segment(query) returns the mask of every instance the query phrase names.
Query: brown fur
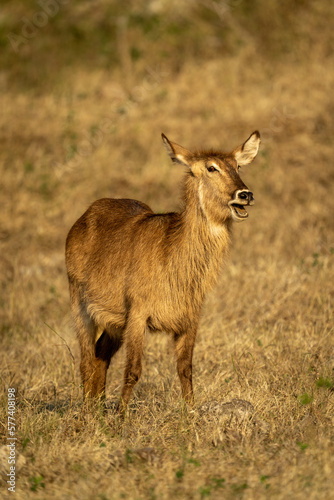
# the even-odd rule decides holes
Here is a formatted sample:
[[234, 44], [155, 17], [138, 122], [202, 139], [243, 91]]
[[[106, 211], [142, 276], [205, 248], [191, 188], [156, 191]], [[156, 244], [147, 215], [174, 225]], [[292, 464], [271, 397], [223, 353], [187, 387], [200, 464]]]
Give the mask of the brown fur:
[[[172, 336], [175, 347], [177, 366], [183, 396], [187, 402], [193, 403], [192, 374], [192, 354], [203, 301], [206, 293], [214, 285], [229, 245], [232, 217], [232, 211], [228, 204], [239, 193], [250, 193], [238, 175], [238, 166], [249, 163], [256, 155], [260, 141], [258, 132], [254, 132], [244, 144], [229, 154], [207, 151], [193, 153], [163, 137], [166, 148], [173, 161], [186, 165], [189, 169], [184, 185], [184, 207], [179, 213], [156, 214], [145, 204], [134, 200], [122, 199], [102, 199], [94, 202], [72, 227], [66, 240], [66, 262], [70, 288], [71, 306], [81, 350], [81, 371], [85, 395], [104, 397], [106, 374], [112, 357], [124, 343], [126, 351], [126, 360], [123, 389], [121, 397], [123, 405], [127, 404], [133, 387], [140, 377], [144, 337], [147, 330], [163, 330]], [[218, 167], [219, 171], [208, 171], [212, 162]], [[250, 198], [246, 201], [241, 200], [239, 204], [248, 205]]]

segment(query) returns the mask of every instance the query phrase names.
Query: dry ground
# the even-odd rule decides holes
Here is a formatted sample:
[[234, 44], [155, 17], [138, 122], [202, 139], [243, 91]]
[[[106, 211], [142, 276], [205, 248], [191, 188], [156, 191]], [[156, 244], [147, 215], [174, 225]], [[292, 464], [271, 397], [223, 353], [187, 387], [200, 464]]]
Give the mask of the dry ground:
[[[1, 433], [7, 445], [7, 389], [16, 388], [16, 498], [57, 499], [231, 499], [329, 499], [334, 489], [334, 347], [333, 324], [334, 278], [334, 238], [333, 93], [334, 83], [332, 19], [334, 7], [331, 1], [257, 2], [236, 1], [130, 2], [127, 7], [101, 0], [97, 2], [65, 2], [54, 15], [15, 51], [9, 42], [8, 33], [22, 34], [23, 18], [37, 21], [41, 7], [35, 2], [3, 2], [1, 18], [2, 69], [0, 74], [1, 128], [0, 302], [1, 334]], [[206, 301], [194, 356], [194, 385], [197, 409], [191, 414], [182, 405], [172, 349], [162, 333], [147, 338], [143, 374], [135, 390], [127, 420], [122, 425], [110, 411], [106, 419], [98, 408], [91, 417], [84, 411], [78, 369], [78, 348], [72, 327], [64, 262], [64, 242], [70, 226], [92, 201], [100, 197], [132, 197], [148, 203], [157, 211], [177, 209], [183, 170], [169, 162], [160, 139], [161, 132], [185, 146], [231, 149], [246, 139], [257, 128], [263, 136], [260, 157], [241, 175], [255, 195], [256, 203], [247, 222], [235, 226], [230, 258], [218, 285]], [[227, 402], [237, 398], [252, 403], [254, 412], [219, 417], [200, 407], [211, 400]], [[123, 356], [121, 351], [112, 362], [107, 387], [107, 405], [111, 408], [121, 389]], [[6, 497], [7, 451], [1, 447], [1, 496]]]

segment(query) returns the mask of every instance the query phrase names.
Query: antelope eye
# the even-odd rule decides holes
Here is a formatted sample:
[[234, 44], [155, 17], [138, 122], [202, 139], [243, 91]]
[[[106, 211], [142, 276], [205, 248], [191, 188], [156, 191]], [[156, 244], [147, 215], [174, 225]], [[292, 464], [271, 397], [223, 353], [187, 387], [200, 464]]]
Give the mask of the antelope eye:
[[213, 166], [211, 165], [212, 166], [208, 166], [207, 169], [209, 172], [213, 172], [218, 170]]

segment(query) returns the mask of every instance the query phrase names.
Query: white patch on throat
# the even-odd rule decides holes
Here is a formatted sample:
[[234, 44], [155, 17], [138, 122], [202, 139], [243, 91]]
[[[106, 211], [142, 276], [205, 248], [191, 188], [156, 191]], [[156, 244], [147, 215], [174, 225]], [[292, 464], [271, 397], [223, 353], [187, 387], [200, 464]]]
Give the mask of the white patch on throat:
[[225, 230], [225, 229], [224, 225], [219, 225], [214, 223], [210, 223], [210, 225], [211, 233], [215, 236], [220, 237]]

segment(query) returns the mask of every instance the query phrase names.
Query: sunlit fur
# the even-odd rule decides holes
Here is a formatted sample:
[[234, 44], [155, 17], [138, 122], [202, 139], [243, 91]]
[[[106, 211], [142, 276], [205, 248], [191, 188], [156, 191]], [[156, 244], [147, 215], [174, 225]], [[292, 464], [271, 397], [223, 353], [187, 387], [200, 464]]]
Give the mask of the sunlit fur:
[[[81, 370], [85, 396], [104, 396], [107, 371], [111, 358], [124, 343], [126, 350], [126, 365], [121, 399], [123, 406], [127, 404], [133, 387], [140, 377], [142, 352], [145, 333], [150, 330], [161, 330], [169, 333], [174, 342], [182, 393], [187, 402], [193, 403], [192, 374], [192, 354], [203, 301], [207, 292], [216, 282], [229, 245], [232, 220], [231, 210], [228, 204], [236, 193], [248, 189], [239, 177], [236, 153], [242, 159], [242, 146], [230, 154], [208, 151], [193, 153], [163, 137], [164, 144], [173, 161], [187, 166], [189, 170], [185, 177], [182, 209], [178, 212], [157, 215], [143, 202], [125, 199], [102, 199], [93, 203], [74, 225], [68, 235], [66, 245], [66, 261], [69, 281], [72, 310], [81, 350]], [[254, 133], [249, 140], [257, 143], [252, 159], [256, 156], [260, 139], [258, 133]], [[207, 171], [211, 161], [220, 169], [212, 172]], [[250, 163], [248, 150], [246, 163]]]

